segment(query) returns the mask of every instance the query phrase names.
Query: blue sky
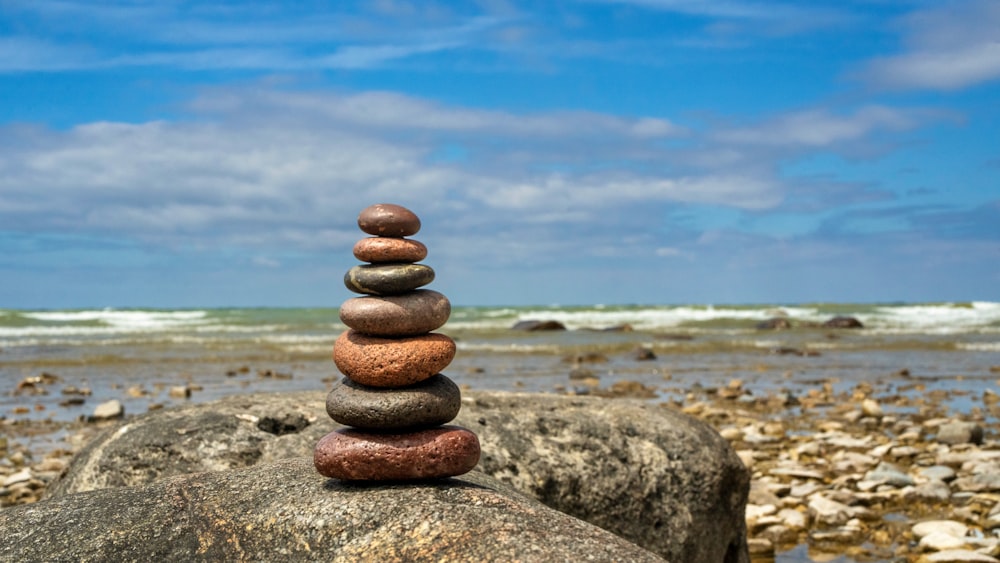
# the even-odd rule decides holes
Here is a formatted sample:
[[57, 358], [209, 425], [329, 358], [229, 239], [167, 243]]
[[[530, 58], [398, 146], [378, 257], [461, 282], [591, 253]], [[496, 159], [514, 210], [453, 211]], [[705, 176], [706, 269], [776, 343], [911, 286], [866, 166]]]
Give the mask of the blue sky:
[[349, 296], [340, 279], [352, 264], [358, 211], [377, 201], [407, 205], [421, 217], [436, 288], [458, 305], [637, 303], [782, 303], [816, 301], [1000, 301], [1000, 4], [994, 0], [936, 1], [607, 0], [436, 2], [239, 2], [8, 0], [0, 4], [0, 308], [72, 307], [335, 306]]

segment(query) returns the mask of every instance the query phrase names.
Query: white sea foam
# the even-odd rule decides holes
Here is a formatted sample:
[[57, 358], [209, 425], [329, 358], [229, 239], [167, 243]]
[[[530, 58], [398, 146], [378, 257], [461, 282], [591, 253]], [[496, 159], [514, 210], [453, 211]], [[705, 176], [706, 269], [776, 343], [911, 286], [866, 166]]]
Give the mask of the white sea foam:
[[1000, 322], [1000, 302], [973, 302], [967, 305], [958, 305], [950, 303], [938, 304], [895, 305], [876, 308], [875, 314], [859, 315], [859, 319], [869, 327], [884, 332], [910, 332], [943, 333], [962, 332], [972, 329], [989, 327]]
[[969, 351], [975, 351], [1000, 352], [1000, 342], [982, 342], [980, 343], [956, 343], [956, 348]]
[[561, 351], [561, 347], [554, 345], [537, 345], [485, 343], [472, 343], [460, 341], [456, 343], [458, 351], [479, 352], [520, 353], [532, 354], [535, 353], [557, 353]]
[[67, 323], [90, 322], [98, 322], [111, 327], [144, 329], [191, 325], [205, 322], [207, 312], [202, 310], [180, 311], [149, 311], [104, 309], [102, 310], [65, 311], [47, 311], [27, 312], [21, 313], [23, 317], [46, 322], [63, 322]]
[[518, 320], [553, 320], [561, 322], [569, 329], [586, 328], [598, 328], [628, 324], [639, 330], [651, 330], [673, 328], [692, 322], [708, 322], [722, 320], [760, 321], [773, 316], [783, 316], [803, 320], [819, 320], [824, 317], [813, 307], [784, 307], [738, 308], [706, 306], [702, 307], [678, 306], [676, 307], [661, 307], [618, 309], [593, 309], [571, 310], [545, 309], [522, 311], [518, 316]]

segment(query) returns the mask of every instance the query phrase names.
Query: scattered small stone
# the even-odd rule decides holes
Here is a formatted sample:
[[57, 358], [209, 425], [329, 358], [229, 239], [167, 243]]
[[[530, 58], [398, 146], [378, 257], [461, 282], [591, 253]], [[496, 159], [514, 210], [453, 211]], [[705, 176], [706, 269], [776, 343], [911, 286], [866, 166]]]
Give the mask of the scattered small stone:
[[918, 561], [918, 563], [1000, 563], [1000, 560], [988, 555], [969, 550], [945, 550], [923, 556]]
[[644, 346], [641, 346], [632, 351], [632, 359], [636, 361], [649, 361], [656, 360], [657, 356], [652, 349]]
[[124, 407], [120, 401], [114, 399], [102, 403], [98, 405], [88, 420], [92, 422], [97, 421], [102, 421], [124, 417]]
[[980, 425], [970, 422], [955, 421], [942, 424], [938, 429], [936, 440], [937, 442], [952, 445], [969, 443], [978, 445], [982, 444], [984, 437], [984, 429]]
[[4, 478], [3, 483], [3, 487], [10, 487], [17, 484], [27, 482], [33, 478], [33, 474], [29, 468], [25, 468]]
[[861, 411], [863, 415], [876, 418], [881, 418], [884, 413], [882, 408], [877, 401], [870, 399], [864, 399], [861, 404]]

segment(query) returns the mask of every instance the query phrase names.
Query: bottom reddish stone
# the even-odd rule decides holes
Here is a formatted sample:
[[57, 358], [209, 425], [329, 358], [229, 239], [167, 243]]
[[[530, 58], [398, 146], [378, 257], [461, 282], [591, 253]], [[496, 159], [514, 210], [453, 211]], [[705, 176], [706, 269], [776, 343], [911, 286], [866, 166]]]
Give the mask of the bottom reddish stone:
[[466, 473], [475, 467], [480, 457], [480, 445], [477, 437], [473, 432], [457, 426], [449, 425], [408, 433], [382, 433], [362, 431], [348, 428], [334, 431], [320, 439], [314, 450], [314, 464], [319, 473], [328, 477], [344, 480], [408, 480], [451, 477]]

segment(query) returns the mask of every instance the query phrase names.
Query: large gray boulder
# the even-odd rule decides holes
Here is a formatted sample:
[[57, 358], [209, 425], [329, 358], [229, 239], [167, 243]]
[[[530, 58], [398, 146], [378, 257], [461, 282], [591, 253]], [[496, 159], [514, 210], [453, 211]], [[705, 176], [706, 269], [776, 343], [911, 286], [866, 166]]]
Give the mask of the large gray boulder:
[[[747, 561], [744, 513], [750, 475], [724, 439], [708, 425], [670, 409], [638, 401], [502, 392], [466, 392], [457, 422], [479, 434], [483, 453], [478, 469], [556, 509], [599, 526], [674, 561], [731, 563]], [[202, 471], [217, 471], [310, 454], [317, 440], [338, 426], [325, 415], [323, 393], [287, 393], [243, 396], [149, 413], [123, 422], [94, 440], [75, 458], [67, 473], [50, 489], [49, 497], [87, 490], [145, 484], [167, 476]]]
[[460, 478], [424, 483], [359, 486], [326, 479], [315, 472], [310, 458], [299, 457], [232, 471], [181, 475], [139, 487], [123, 487], [63, 496], [0, 511], [0, 560], [5, 561], [437, 561], [662, 561], [658, 556], [597, 527], [551, 509], [476, 471]]

